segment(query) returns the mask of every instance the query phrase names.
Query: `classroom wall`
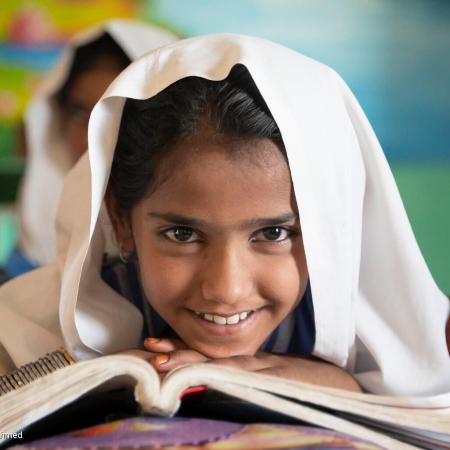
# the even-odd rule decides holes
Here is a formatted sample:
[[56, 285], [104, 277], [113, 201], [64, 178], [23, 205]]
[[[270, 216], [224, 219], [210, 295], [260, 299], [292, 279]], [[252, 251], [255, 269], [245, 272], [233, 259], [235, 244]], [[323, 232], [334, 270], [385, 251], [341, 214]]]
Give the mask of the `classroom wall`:
[[[22, 169], [22, 163], [15, 153], [17, 124], [24, 106], [41, 76], [51, 65], [59, 53], [62, 43], [76, 30], [108, 17], [138, 17], [164, 25], [184, 36], [216, 32], [230, 32], [256, 35], [284, 44], [334, 67], [350, 85], [366, 112], [381, 142], [393, 170], [416, 236], [433, 275], [442, 289], [450, 293], [450, 88], [450, 2], [446, 0], [230, 0], [144, 0], [140, 1], [110, 0], [61, 0], [21, 1], [3, 0], [0, 22], [0, 199], [5, 206], [13, 197], [18, 174]], [[0, 210], [0, 263], [13, 241], [16, 227], [11, 207], [3, 206]]]

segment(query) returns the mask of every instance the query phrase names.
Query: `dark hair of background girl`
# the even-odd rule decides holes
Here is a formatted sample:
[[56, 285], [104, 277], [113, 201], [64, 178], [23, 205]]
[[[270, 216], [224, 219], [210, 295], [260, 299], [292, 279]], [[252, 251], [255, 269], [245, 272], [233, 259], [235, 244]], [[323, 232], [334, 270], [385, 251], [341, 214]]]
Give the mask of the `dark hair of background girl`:
[[109, 34], [105, 32], [97, 39], [79, 47], [75, 51], [69, 72], [69, 76], [57, 94], [56, 97], [58, 103], [62, 108], [67, 104], [69, 93], [73, 84], [78, 77], [83, 73], [90, 70], [95, 67], [102, 65], [109, 65], [116, 68], [120, 71], [127, 67], [130, 63], [130, 59], [116, 42]]
[[[154, 189], [155, 175], [159, 163], [179, 141], [194, 136], [196, 132], [206, 126], [213, 131], [218, 138], [228, 138], [234, 140], [246, 140], [256, 138], [267, 138], [273, 141], [285, 157], [285, 152], [280, 132], [266, 104], [246, 68], [241, 65], [236, 65], [224, 81], [212, 81], [197, 77], [188, 77], [177, 81], [150, 99], [143, 100], [127, 99], [124, 108], [110, 177], [108, 190], [114, 197], [120, 210], [124, 213], [129, 213], [134, 206]], [[231, 145], [226, 147], [232, 153], [236, 146]], [[251, 151], [252, 146], [246, 146], [247, 151]]]

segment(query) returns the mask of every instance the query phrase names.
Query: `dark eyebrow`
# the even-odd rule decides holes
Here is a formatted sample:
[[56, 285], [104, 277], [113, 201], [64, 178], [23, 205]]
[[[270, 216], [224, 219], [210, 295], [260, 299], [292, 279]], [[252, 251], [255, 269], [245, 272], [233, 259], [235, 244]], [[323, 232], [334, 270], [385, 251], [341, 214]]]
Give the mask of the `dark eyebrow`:
[[252, 219], [241, 224], [238, 228], [250, 228], [252, 227], [259, 228], [281, 225], [294, 220], [296, 221], [299, 220], [299, 215], [296, 213], [290, 212], [274, 217], [266, 218]]
[[[280, 225], [295, 220], [299, 220], [299, 216], [297, 213], [289, 212], [275, 217], [265, 218], [258, 218], [249, 220], [238, 225], [238, 229], [254, 228], [260, 228]], [[168, 213], [157, 213], [151, 212], [146, 215], [150, 218], [162, 219], [168, 222], [176, 224], [197, 227], [205, 226], [208, 224], [201, 220], [176, 214]]]
[[150, 218], [155, 218], [164, 220], [171, 223], [189, 226], [200, 226], [205, 225], [204, 221], [176, 214], [170, 213], [155, 213], [151, 212], [146, 215]]

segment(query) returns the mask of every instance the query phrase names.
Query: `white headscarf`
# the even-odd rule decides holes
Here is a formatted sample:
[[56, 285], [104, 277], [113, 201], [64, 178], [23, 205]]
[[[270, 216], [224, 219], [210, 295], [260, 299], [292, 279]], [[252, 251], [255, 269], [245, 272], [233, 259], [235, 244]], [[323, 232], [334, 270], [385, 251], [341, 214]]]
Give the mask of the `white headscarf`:
[[54, 224], [57, 208], [62, 190], [64, 177], [73, 164], [72, 160], [62, 135], [58, 111], [55, 106], [54, 96], [63, 86], [69, 75], [74, 53], [79, 47], [94, 41], [106, 33], [108, 34], [132, 61], [148, 51], [175, 41], [175, 36], [168, 32], [141, 22], [119, 19], [108, 21], [83, 31], [75, 36], [68, 44], [57, 64], [45, 79], [40, 91], [27, 106], [24, 117], [28, 155], [25, 175], [21, 187], [19, 205], [20, 225], [19, 246], [24, 255], [35, 265], [45, 265], [52, 261], [56, 255]]
[[[0, 290], [0, 316], [2, 323], [1, 305], [9, 302], [9, 320], [26, 320], [42, 331], [40, 343], [9, 340], [1, 323], [0, 339], [15, 362], [24, 362], [39, 347], [42, 352], [63, 341], [71, 353], [82, 359], [137, 346], [143, 322], [140, 313], [102, 281], [99, 274], [105, 243], [103, 199], [108, 180], [125, 98], [145, 99], [153, 96], [177, 80], [194, 75], [213, 80], [225, 79], [236, 63], [246, 66], [279, 126], [286, 149], [299, 210], [314, 305], [316, 335], [314, 355], [345, 368], [370, 392], [419, 395], [450, 391], [450, 361], [445, 340], [445, 325], [449, 312], [449, 302], [433, 281], [415, 240], [391, 172], [375, 135], [362, 110], [345, 83], [333, 70], [293, 51], [270, 42], [250, 37], [231, 35], [209, 35], [177, 42], [143, 56], [123, 72], [108, 89], [93, 111], [89, 125], [89, 159], [85, 156], [68, 176], [58, 218], [59, 244], [59, 265], [39, 270], [10, 283]], [[27, 298], [45, 305], [50, 313], [34, 316], [37, 305], [27, 311]], [[32, 288], [47, 285], [47, 296], [33, 295]], [[60, 300], [53, 297], [60, 287]]]

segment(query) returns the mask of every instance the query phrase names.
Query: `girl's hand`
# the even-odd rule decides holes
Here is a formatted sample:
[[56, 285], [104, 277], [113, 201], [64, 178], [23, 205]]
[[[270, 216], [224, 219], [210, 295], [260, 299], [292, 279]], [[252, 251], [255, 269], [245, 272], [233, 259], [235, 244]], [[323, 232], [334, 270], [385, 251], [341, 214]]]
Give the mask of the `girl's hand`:
[[156, 355], [149, 360], [158, 372], [163, 373], [185, 364], [192, 363], [207, 362], [213, 364], [217, 364], [270, 375], [288, 379], [353, 391], [361, 391], [359, 385], [351, 375], [342, 369], [320, 360], [261, 352], [253, 356], [236, 356], [228, 358], [210, 359], [194, 350], [188, 349], [184, 343], [177, 339], [165, 339], [149, 338], [144, 341], [145, 348]]
[[352, 391], [361, 392], [361, 388], [353, 377], [347, 372], [336, 366], [318, 359], [314, 359], [301, 357], [262, 352], [259, 352], [253, 356], [237, 356], [229, 358], [210, 360], [209, 363], [222, 365], [270, 375], [292, 380]]
[[194, 350], [190, 349], [179, 339], [160, 338], [148, 338], [144, 340], [144, 347], [152, 356], [148, 360], [158, 372], [165, 373], [182, 365], [196, 363], [205, 362], [209, 360], [206, 356]]

